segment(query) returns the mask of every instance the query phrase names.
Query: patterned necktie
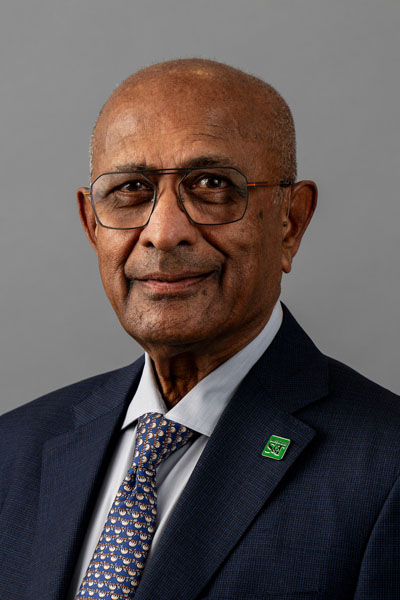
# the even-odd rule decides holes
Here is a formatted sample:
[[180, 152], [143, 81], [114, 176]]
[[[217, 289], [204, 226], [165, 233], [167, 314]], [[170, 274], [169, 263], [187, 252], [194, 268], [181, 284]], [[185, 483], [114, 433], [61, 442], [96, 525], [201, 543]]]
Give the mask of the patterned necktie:
[[142, 574], [156, 527], [157, 500], [156, 479], [156, 467], [175, 450], [188, 443], [194, 432], [184, 426], [167, 419], [160, 413], [148, 413], [141, 416], [138, 421], [134, 456], [132, 464], [117, 494], [110, 511], [103, 531], [76, 598], [78, 600], [85, 598], [112, 600], [129, 599], [134, 597]]

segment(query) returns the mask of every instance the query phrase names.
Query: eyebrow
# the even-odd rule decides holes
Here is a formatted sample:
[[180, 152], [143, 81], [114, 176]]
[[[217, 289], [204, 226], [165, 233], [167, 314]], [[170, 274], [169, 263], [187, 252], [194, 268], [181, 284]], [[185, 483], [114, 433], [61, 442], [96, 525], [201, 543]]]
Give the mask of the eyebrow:
[[[202, 167], [223, 166], [234, 166], [230, 158], [223, 155], [202, 155], [183, 162], [180, 166], [172, 167], [169, 169], [174, 170]], [[115, 171], [120, 172], [134, 171], [151, 170], [164, 170], [157, 166], [151, 164], [141, 163], [131, 163], [116, 165]]]

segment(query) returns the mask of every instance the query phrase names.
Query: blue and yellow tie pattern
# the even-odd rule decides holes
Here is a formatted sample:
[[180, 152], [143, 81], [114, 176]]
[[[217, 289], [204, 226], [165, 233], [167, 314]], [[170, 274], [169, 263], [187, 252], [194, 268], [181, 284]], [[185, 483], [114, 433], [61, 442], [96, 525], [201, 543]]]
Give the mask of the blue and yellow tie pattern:
[[120, 487], [109, 513], [104, 529], [75, 600], [91, 598], [95, 599], [116, 600], [133, 598], [140, 581], [156, 527], [157, 502], [156, 471], [159, 464], [177, 449], [189, 441], [193, 434], [189, 428], [167, 419], [160, 413], [147, 413], [138, 419], [135, 452], [131, 467]]

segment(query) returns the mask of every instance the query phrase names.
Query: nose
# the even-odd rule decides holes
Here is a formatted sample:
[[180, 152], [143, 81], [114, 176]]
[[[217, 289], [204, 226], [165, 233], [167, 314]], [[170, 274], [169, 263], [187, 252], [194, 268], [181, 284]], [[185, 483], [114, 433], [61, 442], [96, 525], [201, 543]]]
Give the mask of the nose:
[[160, 182], [155, 206], [149, 222], [142, 231], [139, 238], [139, 242], [147, 247], [153, 247], [166, 252], [174, 250], [177, 246], [186, 245], [192, 246], [197, 240], [200, 234], [198, 228], [192, 223], [182, 207], [178, 192], [174, 187], [171, 181], [161, 186]]

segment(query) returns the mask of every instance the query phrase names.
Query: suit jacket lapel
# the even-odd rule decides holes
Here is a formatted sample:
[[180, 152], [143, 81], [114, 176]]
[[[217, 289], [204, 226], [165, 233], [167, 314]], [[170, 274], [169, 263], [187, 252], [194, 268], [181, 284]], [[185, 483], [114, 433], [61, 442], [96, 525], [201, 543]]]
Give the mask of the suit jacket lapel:
[[143, 362], [142, 359], [130, 367], [120, 370], [73, 409], [74, 413], [75, 429], [49, 440], [44, 449], [42, 459], [42, 472], [37, 534], [34, 544], [32, 586], [29, 592], [29, 597], [47, 600], [65, 597], [90, 516], [115, 440], [120, 428], [125, 411], [134, 391], [134, 386], [138, 381]]
[[[201, 591], [246, 530], [286, 474], [315, 435], [315, 431], [293, 415], [294, 411], [327, 394], [326, 361], [285, 309], [285, 319], [280, 331], [267, 352], [248, 375], [225, 410], [171, 516], [154, 555], [147, 565], [135, 600], [174, 598], [193, 600]], [[279, 461], [264, 457], [261, 453], [272, 434], [290, 439], [291, 443], [283, 460]]]

